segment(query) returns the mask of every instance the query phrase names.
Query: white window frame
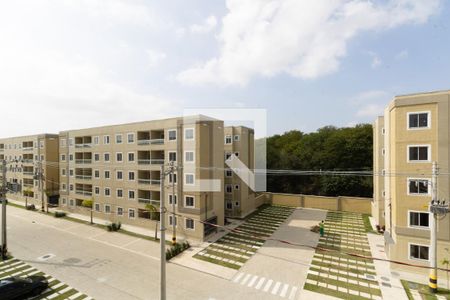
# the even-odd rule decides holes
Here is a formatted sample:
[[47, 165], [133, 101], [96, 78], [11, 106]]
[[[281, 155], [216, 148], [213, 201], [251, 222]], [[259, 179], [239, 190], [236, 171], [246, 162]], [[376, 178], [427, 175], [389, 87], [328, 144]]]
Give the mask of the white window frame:
[[[123, 134], [116, 134], [115, 137], [115, 144], [123, 144]], [[118, 142], [118, 137], [120, 137], [120, 142]]]
[[[431, 162], [431, 145], [429, 144], [415, 144], [413, 145], [407, 145], [407, 154], [406, 152], [407, 158], [407, 162], [410, 163], [427, 163]], [[410, 160], [409, 153], [410, 155], [410, 148], [412, 148], [413, 147], [426, 147], [428, 148], [427, 153], [427, 160]]]
[[[186, 230], [190, 230], [195, 231], [195, 226], [196, 228], [195, 224], [195, 220], [191, 218], [185, 218], [185, 223], [184, 225], [186, 226], [184, 226]], [[193, 228], [190, 228], [187, 226], [187, 222], [188, 220], [192, 220]]]
[[[111, 179], [111, 171], [109, 170], [104, 170], [104, 179], [109, 180]], [[109, 174], [109, 177], [106, 177], [106, 172], [110, 173]]]
[[99, 145], [100, 143], [100, 137], [98, 136], [94, 136], [93, 139], [93, 144], [95, 145]]
[[[135, 138], [135, 134], [133, 133], [127, 133], [126, 138], [127, 136], [127, 144], [134, 144], [136, 139]], [[133, 136], [133, 140], [131, 143], [129, 140], [129, 136]]]
[[[193, 173], [185, 173], [184, 176], [184, 184], [190, 186], [194, 186], [195, 184], [196, 179], [195, 178], [195, 174]], [[192, 183], [188, 183], [187, 181], [187, 177], [189, 176], [192, 175], [193, 181]]]
[[[188, 151], [184, 151], [184, 161], [185, 163], [194, 164], [195, 162], [195, 151], [191, 150], [186, 150]], [[193, 159], [192, 161], [188, 161], [186, 158], [186, 154], [188, 153], [192, 153], [193, 155], [192, 154]]]
[[233, 138], [233, 142], [239, 142], [240, 140], [240, 135], [234, 135]]
[[[111, 205], [109, 204], [104, 204], [104, 213], [107, 214], [111, 214], [112, 213], [111, 209]], [[109, 208], [109, 212], [107, 212], [107, 208], [106, 210], [107, 206]]]
[[[119, 163], [123, 163], [124, 161], [123, 152], [116, 152], [115, 159], [116, 162]], [[120, 154], [122, 159], [120, 160], [118, 160], [118, 155]]]
[[428, 249], [428, 256], [430, 259], [430, 245], [428, 245], [417, 243], [413, 243], [409, 242], [408, 245], [408, 260], [416, 261], [420, 261], [424, 262], [429, 261], [429, 259], [425, 260], [426, 259], [414, 258], [411, 255], [411, 245], [422, 247], [427, 247]]
[[[184, 198], [184, 202], [183, 204], [185, 208], [195, 208], [195, 196], [189, 195], [185, 195]], [[193, 204], [192, 206], [188, 206], [187, 203], [187, 197], [189, 197], [193, 199]]]
[[175, 205], [177, 205], [178, 201], [178, 199], [177, 194], [168, 194], [168, 199], [167, 201], [168, 205], [172, 205], [172, 200], [170, 200], [174, 198], [175, 200]]
[[[103, 155], [103, 161], [106, 163], [110, 163], [111, 161], [111, 156], [110, 152], [104, 152]], [[109, 159], [110, 160], [107, 160], [105, 159], [105, 155], [108, 155]]]
[[[100, 153], [93, 153], [94, 158], [93, 161], [96, 162], [100, 161], [101, 160], [101, 156]], [[98, 160], [94, 159], [97, 157], [95, 156], [98, 156]]]
[[[136, 200], [136, 190], [132, 189], [130, 189], [129, 191], [128, 189], [127, 198], [129, 200]], [[134, 198], [130, 198], [130, 192], [133, 192]]]
[[[233, 192], [233, 185], [231, 184], [226, 184], [225, 187], [225, 193], [228, 194], [232, 194]], [[229, 187], [231, 191], [228, 190]]]
[[167, 157], [169, 162], [171, 161], [170, 158], [170, 154], [176, 153], [175, 154], [176, 161], [175, 159], [174, 162], [177, 162], [178, 158], [177, 155], [177, 151], [167, 151]]
[[231, 169], [226, 169], [225, 172], [225, 177], [228, 178], [232, 178], [233, 176], [233, 170]]
[[110, 136], [111, 135], [103, 135], [103, 144], [105, 145], [109, 145], [111, 143]]
[[[124, 174], [122, 170], [116, 170], [115, 177], [116, 180], [119, 181], [123, 181], [124, 179]], [[118, 175], [120, 171], [121, 175], [121, 177], [119, 180]]]
[[[128, 211], [128, 218], [131, 219], [136, 219], [136, 210], [131, 208], [129, 208]], [[130, 216], [130, 212], [133, 211], [133, 215], [135, 216], [132, 217]]]
[[[96, 169], [93, 170], [94, 176], [92, 176], [96, 179], [99, 179], [100, 177], [100, 170]], [[96, 172], [98, 172], [98, 176], [96, 176]]]
[[94, 211], [97, 212], [101, 212], [101, 207], [100, 203], [94, 203]]
[[[128, 152], [127, 155], [127, 161], [130, 163], [135, 163], [136, 161], [136, 156], [135, 152]], [[129, 155], [132, 154], [133, 154], [133, 160], [131, 161], [128, 159], [130, 158]]]
[[[134, 182], [136, 179], [136, 172], [134, 171], [128, 171], [128, 173], [127, 180], [130, 181]], [[133, 175], [133, 179], [130, 179], [130, 174], [132, 173]]]
[[169, 215], [168, 218], [168, 222], [169, 226], [173, 226], [173, 220], [175, 220], [175, 228], [179, 227], [178, 226], [177, 217], [172, 215]]
[[[99, 186], [94, 186], [93, 188], [95, 196], [96, 195], [100, 195], [101, 194], [101, 190]], [[98, 193], [96, 193], [96, 189], [98, 189]]]
[[[418, 229], [423, 230], [430, 230], [430, 225], [431, 217], [430, 213], [426, 211], [408, 210], [407, 215], [408, 228]], [[421, 213], [428, 214], [428, 222], [429, 226], [411, 225], [410, 214], [411, 213]]]
[[[431, 127], [431, 111], [418, 111], [416, 112], [407, 112], [407, 130], [423, 130], [430, 129]], [[427, 113], [427, 127], [415, 127], [411, 128], [410, 125], [410, 115], [415, 114], [425, 114], [423, 113]]]
[[[116, 197], [120, 199], [124, 198], [124, 193], [123, 195], [124, 190], [121, 188], [117, 188], [116, 191]], [[119, 196], [119, 191], [123, 192], [122, 193], [122, 196]]]
[[[410, 196], [422, 196], [422, 197], [431, 195], [431, 188], [432, 190], [431, 183], [431, 179], [429, 178], [409, 178], [408, 176], [407, 181], [407, 195]], [[424, 194], [418, 193], [411, 193], [409, 189], [409, 187], [410, 181], [414, 181], [415, 180], [426, 181], [428, 182], [427, 193], [422, 193]]]
[[[117, 206], [116, 209], [116, 215], [120, 217], [123, 217], [123, 211], [124, 213], [123, 207]], [[122, 211], [121, 215], [120, 213], [119, 215], [119, 209], [123, 210]]]
[[[167, 138], [168, 142], [176, 142], [177, 140], [177, 136], [178, 138], [177, 133], [178, 135], [177, 129], [168, 129], [167, 132]], [[175, 133], [175, 139], [171, 140], [170, 139], [170, 132], [171, 132], [174, 131]]]
[[[189, 128], [184, 128], [184, 140], [187, 141], [195, 141], [195, 128], [191, 127], [187, 127]], [[186, 136], [186, 131], [189, 131], [187, 130], [192, 130], [193, 134], [191, 135], [194, 136], [190, 139], [189, 140]]]
[[[104, 191], [104, 196], [107, 197], [111, 197], [111, 188], [107, 187], [105, 187], [103, 193]], [[106, 190], [110, 191], [109, 192], [109, 195], [106, 194]]]
[[[233, 135], [225, 135], [224, 140], [224, 144], [227, 145], [232, 145], [233, 143]], [[231, 139], [230, 140], [230, 143], [227, 143], [227, 138]]]

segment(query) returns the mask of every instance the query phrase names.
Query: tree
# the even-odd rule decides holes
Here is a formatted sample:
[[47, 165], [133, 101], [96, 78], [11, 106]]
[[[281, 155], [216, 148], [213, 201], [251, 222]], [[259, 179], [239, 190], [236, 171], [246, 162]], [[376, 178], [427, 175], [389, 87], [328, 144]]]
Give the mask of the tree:
[[94, 224], [93, 221], [93, 208], [94, 198], [90, 198], [92, 199], [84, 200], [83, 200], [81, 205], [86, 208], [89, 208], [90, 210], [90, 223], [91, 225]]
[[25, 208], [28, 208], [28, 203], [27, 201], [30, 196], [32, 192], [33, 191], [29, 188], [26, 188], [23, 192], [23, 193], [25, 197]]
[[[148, 203], [150, 204], [146, 204], [145, 209], [149, 212], [150, 216], [150, 219], [155, 220], [156, 220], [155, 231], [155, 240], [157, 240], [157, 234], [159, 222], [159, 215], [157, 207], [152, 204]], [[157, 214], [157, 218], [156, 216]]]

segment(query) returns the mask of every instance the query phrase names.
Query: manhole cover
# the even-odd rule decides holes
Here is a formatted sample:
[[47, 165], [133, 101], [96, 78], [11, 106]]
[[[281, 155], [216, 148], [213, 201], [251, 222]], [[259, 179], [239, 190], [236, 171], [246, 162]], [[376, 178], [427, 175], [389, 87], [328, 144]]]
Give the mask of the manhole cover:
[[40, 257], [37, 258], [37, 260], [42, 261], [46, 261], [56, 256], [57, 255], [51, 254], [48, 254], [44, 255]]

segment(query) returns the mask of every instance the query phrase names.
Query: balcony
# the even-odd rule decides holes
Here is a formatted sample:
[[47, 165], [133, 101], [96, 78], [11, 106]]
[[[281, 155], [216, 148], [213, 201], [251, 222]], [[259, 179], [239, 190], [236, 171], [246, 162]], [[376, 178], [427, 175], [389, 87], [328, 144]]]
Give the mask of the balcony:
[[84, 136], [82, 137], [75, 137], [75, 148], [91, 148], [92, 146], [92, 137], [90, 136]]
[[77, 190], [74, 192], [79, 195], [92, 196], [92, 192], [89, 191]]
[[157, 185], [159, 186], [161, 182], [160, 177], [160, 171], [140, 170], [138, 172], [138, 182], [139, 184], [148, 185]]
[[150, 131], [142, 131], [138, 132], [138, 136], [137, 141], [138, 145], [160, 145], [164, 144], [164, 130], [152, 130]]
[[4, 144], [0, 144], [0, 152], [3, 152], [5, 149], [5, 145]]
[[24, 154], [23, 156], [22, 163], [25, 164], [33, 164], [34, 160], [33, 159], [33, 154]]
[[76, 184], [75, 191], [76, 194], [81, 195], [88, 196], [92, 196], [92, 185], [84, 184]]
[[75, 162], [77, 164], [90, 164], [92, 163], [92, 159], [76, 159]]
[[76, 168], [75, 171], [75, 177], [76, 179], [85, 180], [91, 180], [92, 178], [92, 169], [88, 168]]
[[78, 164], [91, 164], [92, 162], [92, 153], [90, 152], [76, 152], [75, 155], [75, 163]]
[[138, 190], [138, 202], [141, 203], [146, 204], [150, 204], [155, 206], [159, 206], [160, 204], [160, 192], [145, 190]]
[[164, 151], [138, 151], [138, 164], [143, 165], [159, 165], [164, 164]]

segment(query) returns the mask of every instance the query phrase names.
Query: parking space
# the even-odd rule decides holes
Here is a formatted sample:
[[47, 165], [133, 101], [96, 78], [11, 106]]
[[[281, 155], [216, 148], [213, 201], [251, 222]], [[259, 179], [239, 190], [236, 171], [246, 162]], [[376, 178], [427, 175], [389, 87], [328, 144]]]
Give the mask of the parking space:
[[239, 269], [255, 254], [257, 250], [261, 248], [265, 242], [265, 238], [270, 237], [278, 228], [293, 212], [293, 208], [277, 206], [267, 206], [252, 215], [234, 231], [229, 233], [194, 256], [195, 258], [213, 263], [234, 269]]
[[325, 222], [325, 235], [319, 239], [319, 246], [326, 249], [340, 251], [338, 252], [328, 251], [317, 250], [313, 258], [308, 274], [304, 289], [344, 299], [381, 299], [381, 293], [373, 261], [374, 260], [350, 256], [340, 253], [341, 251], [366, 256], [371, 256], [370, 248], [364, 226], [362, 215], [354, 213], [342, 212], [328, 212]]
[[40, 295], [28, 299], [45, 299], [60, 300], [64, 299], [77, 300], [91, 300], [92, 298], [72, 288], [66, 284], [52, 277], [45, 274], [25, 263], [19, 260], [13, 258], [5, 261], [0, 262], [0, 279], [2, 279], [13, 276], [26, 277], [34, 275], [41, 275], [46, 277], [49, 284], [49, 288]]

